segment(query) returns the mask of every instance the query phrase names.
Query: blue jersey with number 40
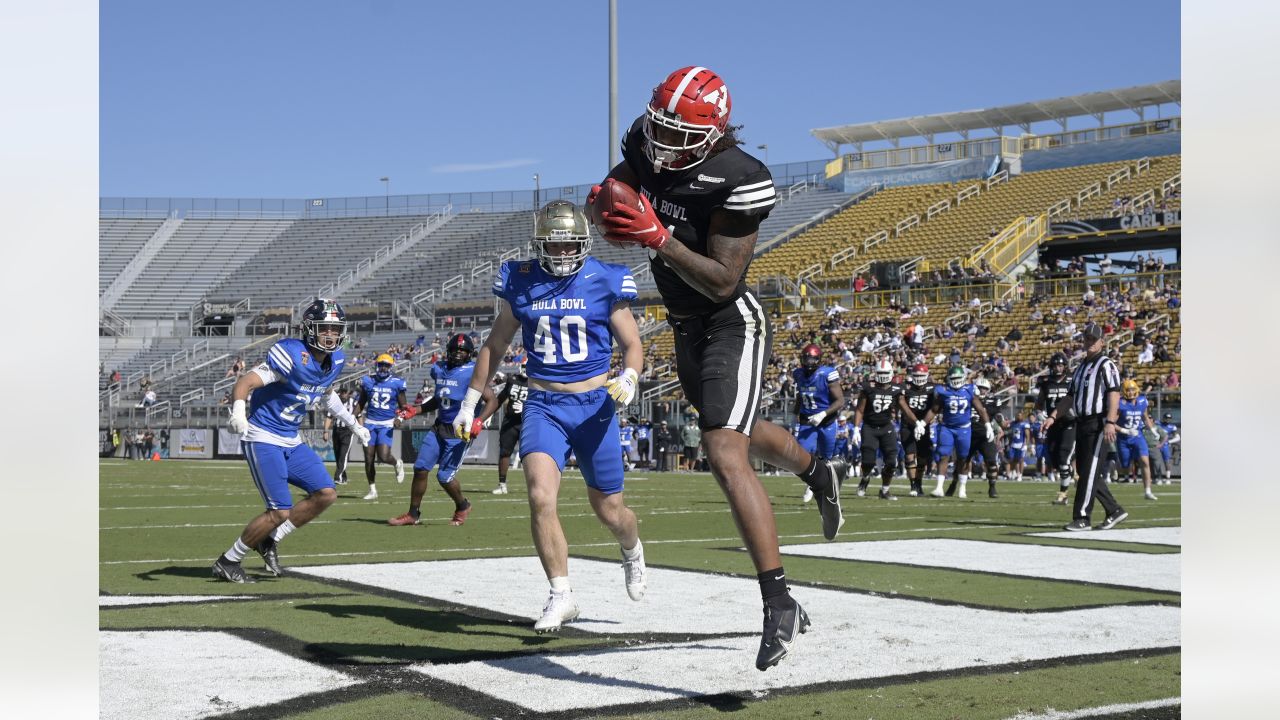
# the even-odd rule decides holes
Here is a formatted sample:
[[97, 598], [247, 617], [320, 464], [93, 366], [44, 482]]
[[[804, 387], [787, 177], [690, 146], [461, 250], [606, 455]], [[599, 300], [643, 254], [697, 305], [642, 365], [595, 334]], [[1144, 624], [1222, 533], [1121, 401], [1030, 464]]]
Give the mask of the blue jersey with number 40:
[[319, 363], [300, 339], [286, 338], [277, 342], [268, 350], [266, 360], [257, 370], [275, 374], [274, 381], [254, 390], [250, 399], [248, 417], [251, 428], [245, 439], [253, 441], [259, 440], [252, 428], [263, 430], [281, 440], [296, 440], [298, 429], [308, 411], [319, 407], [330, 387], [342, 372], [345, 357], [340, 349], [331, 352], [327, 369]]
[[975, 390], [974, 385], [970, 383], [958, 388], [953, 388], [944, 384], [940, 384], [935, 387], [935, 393], [942, 410], [942, 422], [945, 426], [955, 428], [969, 426], [971, 422], [971, 416]]
[[588, 256], [581, 269], [572, 276], [558, 277], [545, 272], [539, 263], [533, 260], [507, 261], [501, 267], [493, 288], [494, 294], [509, 303], [515, 316], [521, 323], [523, 344], [528, 356], [526, 371], [529, 378], [564, 383], [585, 380], [608, 372], [612, 353], [612, 333], [609, 321], [614, 305], [620, 301], [631, 301], [637, 297], [636, 284], [628, 268], [620, 265], [607, 264]]

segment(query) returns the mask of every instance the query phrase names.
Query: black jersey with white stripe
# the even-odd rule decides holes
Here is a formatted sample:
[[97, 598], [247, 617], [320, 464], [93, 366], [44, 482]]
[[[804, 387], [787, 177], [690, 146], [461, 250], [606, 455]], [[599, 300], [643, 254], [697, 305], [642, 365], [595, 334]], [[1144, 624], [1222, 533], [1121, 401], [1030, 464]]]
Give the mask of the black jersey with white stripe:
[[[644, 152], [643, 115], [633, 123], [621, 142], [623, 159], [639, 180], [641, 187], [663, 224], [674, 227], [674, 237], [695, 252], [709, 257], [708, 230], [713, 211], [717, 209], [739, 213], [763, 221], [775, 204], [777, 198], [770, 172], [764, 164], [738, 147], [733, 147], [717, 153], [691, 168], [656, 172]], [[746, 266], [732, 298], [724, 303], [715, 303], [685, 282], [654, 253], [650, 253], [652, 271], [658, 288], [669, 311], [678, 316], [704, 315], [737, 300], [745, 290]]]
[[879, 427], [889, 425], [892, 421], [894, 412], [898, 407], [899, 398], [903, 395], [902, 387], [893, 383], [885, 385], [869, 381], [861, 390], [861, 398], [867, 399], [862, 418], [865, 426]]

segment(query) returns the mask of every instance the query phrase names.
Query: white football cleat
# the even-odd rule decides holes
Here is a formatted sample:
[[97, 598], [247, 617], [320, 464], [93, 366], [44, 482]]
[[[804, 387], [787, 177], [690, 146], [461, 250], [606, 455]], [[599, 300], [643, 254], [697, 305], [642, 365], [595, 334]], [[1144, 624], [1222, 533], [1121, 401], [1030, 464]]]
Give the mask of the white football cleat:
[[498, 495], [502, 495], [509, 494], [508, 486], [504, 483], [500, 483], [492, 492], [492, 494]]
[[371, 487], [369, 491], [362, 499], [365, 500], [375, 500], [379, 497], [376, 488], [377, 487]]
[[622, 566], [624, 570], [624, 577], [627, 593], [631, 600], [638, 601], [642, 599], [647, 588], [646, 579], [646, 568], [643, 551], [643, 545], [638, 541], [636, 547], [637, 557], [632, 560], [628, 560], [624, 551]]
[[395, 464], [395, 475], [397, 483], [403, 483], [405, 477], [404, 464], [401, 459], [397, 458]]
[[536, 633], [544, 633], [557, 631], [566, 623], [578, 618], [579, 612], [571, 590], [562, 592], [552, 590], [544, 607], [542, 615], [535, 623], [533, 628]]
[[808, 503], [812, 501], [814, 497], [814, 490], [810, 487], [806, 486], [806, 489], [802, 497], [802, 503]]

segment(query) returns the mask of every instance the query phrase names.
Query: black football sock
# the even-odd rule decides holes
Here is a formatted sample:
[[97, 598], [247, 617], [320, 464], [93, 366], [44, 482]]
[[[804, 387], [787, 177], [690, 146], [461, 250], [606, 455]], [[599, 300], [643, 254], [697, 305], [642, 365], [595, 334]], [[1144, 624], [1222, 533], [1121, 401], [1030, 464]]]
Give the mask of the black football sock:
[[823, 464], [819, 462], [818, 456], [814, 455], [808, 468], [798, 475], [808, 485], [813, 486], [815, 481], [816, 476]]
[[781, 566], [776, 569], [760, 573], [757, 575], [760, 585], [762, 598], [767, 601], [771, 598], [786, 595], [788, 591], [785, 579], [785, 574]]

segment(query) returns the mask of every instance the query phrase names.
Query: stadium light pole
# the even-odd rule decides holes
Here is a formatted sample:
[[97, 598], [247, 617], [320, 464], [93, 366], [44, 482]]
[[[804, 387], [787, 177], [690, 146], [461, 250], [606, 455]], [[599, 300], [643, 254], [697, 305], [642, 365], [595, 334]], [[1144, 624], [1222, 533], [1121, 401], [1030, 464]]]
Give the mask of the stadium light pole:
[[606, 169], [606, 173], [618, 164], [619, 141], [618, 143], [617, 91], [617, 0], [609, 0], [608, 25], [608, 115], [609, 131], [608, 165]]
[[389, 176], [384, 176], [379, 178], [380, 182], [384, 182], [384, 195], [385, 199], [384, 210], [384, 215], [389, 217], [389, 184], [390, 180]]
[[540, 206], [540, 175], [536, 173], [532, 175], [535, 182], [534, 210], [536, 211]]
[[757, 145], [757, 149], [764, 151], [764, 163], [767, 167], [768, 163], [768, 144], [761, 144]]

